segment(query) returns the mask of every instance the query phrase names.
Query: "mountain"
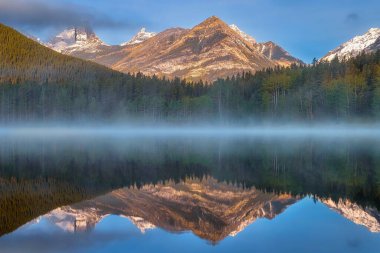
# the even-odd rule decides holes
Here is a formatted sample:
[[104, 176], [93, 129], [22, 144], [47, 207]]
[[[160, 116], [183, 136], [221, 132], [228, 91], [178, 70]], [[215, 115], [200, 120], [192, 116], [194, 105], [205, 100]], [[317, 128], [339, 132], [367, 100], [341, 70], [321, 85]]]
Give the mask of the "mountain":
[[148, 32], [147, 33], [146, 28], [143, 28], [129, 41], [121, 44], [121, 46], [132, 45], [141, 43], [152, 37], [156, 35], [158, 33], [152, 32]]
[[380, 28], [371, 28], [363, 35], [357, 36], [333, 50], [323, 57], [320, 61], [331, 61], [337, 57], [340, 60], [349, 59], [358, 55], [363, 52], [366, 53], [371, 53], [375, 52], [380, 49]]
[[130, 219], [142, 232], [148, 229], [159, 227], [172, 232], [191, 231], [198, 236], [215, 243], [228, 236], [234, 236], [256, 220], [260, 218], [272, 219], [283, 211], [290, 205], [295, 203], [298, 199], [287, 195], [278, 195], [271, 193], [265, 193], [255, 189], [248, 190], [223, 183], [218, 183], [213, 177], [201, 180], [196, 179], [178, 183], [169, 182], [165, 184], [146, 185], [139, 189], [127, 188], [116, 190], [106, 195], [90, 200], [56, 209], [44, 217], [63, 229], [69, 231], [86, 231], [91, 229], [102, 219], [110, 214], [117, 215]]
[[90, 57], [106, 50], [110, 47], [102, 41], [93, 31], [90, 27], [74, 27], [73, 28], [67, 29], [57, 35], [48, 42], [47, 46], [56, 51], [65, 54], [74, 56], [87, 59], [86, 58]]
[[[235, 25], [228, 25], [214, 15], [191, 29], [175, 28], [168, 29], [158, 34], [149, 32], [143, 29], [129, 41], [118, 46], [106, 46], [97, 40], [87, 48], [82, 49], [79, 43], [73, 43], [73, 31], [70, 32], [70, 43], [60, 52], [96, 62], [125, 73], [132, 73], [141, 72], [147, 75], [165, 76], [171, 78], [178, 77], [193, 81], [203, 80], [212, 81], [246, 71], [253, 72], [278, 65], [287, 66], [293, 63], [299, 64], [301, 61], [291, 56], [283, 49], [273, 43], [257, 43], [255, 39], [242, 31]], [[50, 47], [62, 49], [60, 44], [50, 43]], [[58, 36], [60, 42], [62, 36]]]
[[[75, 82], [76, 83], [91, 82], [91, 83], [109, 78], [115, 79], [122, 74], [97, 64], [61, 54], [54, 51], [25, 36], [13, 29], [4, 25], [0, 24], [0, 83], [17, 83], [30, 82], [44, 83], [48, 82], [61, 83]], [[77, 41], [79, 36], [77, 34]]]
[[176, 77], [184, 77], [190, 80], [197, 80], [202, 79], [210, 81], [218, 78], [232, 75], [244, 71], [256, 71], [261, 69], [275, 66], [275, 64], [266, 57], [259, 53], [252, 44], [248, 42], [221, 20], [215, 17], [211, 17], [200, 24], [189, 30], [183, 30], [181, 35], [177, 39], [172, 41], [173, 36], [171, 35], [162, 42], [163, 37], [158, 35], [137, 47], [124, 50], [126, 56], [112, 64], [112, 68], [124, 72], [133, 72], [140, 71], [147, 75], [151, 75], [155, 74], [161, 76]]

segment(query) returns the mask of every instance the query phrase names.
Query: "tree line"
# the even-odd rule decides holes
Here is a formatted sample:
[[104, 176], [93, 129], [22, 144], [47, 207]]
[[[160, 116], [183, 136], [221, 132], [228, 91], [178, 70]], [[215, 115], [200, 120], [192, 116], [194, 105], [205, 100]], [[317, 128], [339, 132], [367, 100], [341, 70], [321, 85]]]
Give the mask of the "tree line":
[[373, 54], [362, 54], [355, 58], [342, 61], [336, 59], [331, 62], [314, 62], [310, 65], [293, 65], [288, 68], [279, 67], [252, 73], [243, 73], [224, 79], [220, 79], [212, 83], [190, 82], [176, 78], [171, 80], [154, 76], [150, 77], [140, 74], [123, 74], [93, 63], [60, 54], [42, 46], [11, 29], [0, 25], [0, 98], [0, 117], [1, 123], [20, 121], [65, 120], [146, 120], [170, 122], [193, 122], [197, 120], [206, 120], [220, 122], [248, 122], [252, 120], [301, 120], [311, 121], [324, 119], [335, 120], [376, 120], [380, 118], [380, 51]]

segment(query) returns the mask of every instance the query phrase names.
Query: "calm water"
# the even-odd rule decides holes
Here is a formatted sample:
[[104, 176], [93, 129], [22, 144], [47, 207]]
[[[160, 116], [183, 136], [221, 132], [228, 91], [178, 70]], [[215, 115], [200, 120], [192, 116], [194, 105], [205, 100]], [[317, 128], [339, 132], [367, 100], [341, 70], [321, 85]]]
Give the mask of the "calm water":
[[380, 252], [380, 136], [367, 134], [328, 135], [322, 136], [315, 134], [298, 136], [278, 134], [252, 135], [212, 135], [196, 133], [152, 136], [108, 134], [50, 134], [11, 133], [0, 132], [0, 252], [8, 253], [21, 252], [238, 252]]

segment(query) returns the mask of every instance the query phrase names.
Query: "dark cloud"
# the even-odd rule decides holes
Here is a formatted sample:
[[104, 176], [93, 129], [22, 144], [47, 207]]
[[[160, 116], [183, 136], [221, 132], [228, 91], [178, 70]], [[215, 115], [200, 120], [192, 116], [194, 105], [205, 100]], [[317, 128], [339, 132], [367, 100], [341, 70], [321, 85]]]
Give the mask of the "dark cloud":
[[104, 27], [111, 28], [124, 26], [125, 24], [114, 20], [108, 16], [91, 8], [79, 5], [53, 5], [46, 2], [35, 0], [0, 0], [0, 22], [11, 25], [27, 27], [30, 29], [36, 29], [54, 27], [59, 27], [79, 25], [90, 25], [94, 27]]
[[346, 16], [346, 21], [351, 22], [355, 22], [359, 20], [359, 15], [356, 13], [351, 13]]

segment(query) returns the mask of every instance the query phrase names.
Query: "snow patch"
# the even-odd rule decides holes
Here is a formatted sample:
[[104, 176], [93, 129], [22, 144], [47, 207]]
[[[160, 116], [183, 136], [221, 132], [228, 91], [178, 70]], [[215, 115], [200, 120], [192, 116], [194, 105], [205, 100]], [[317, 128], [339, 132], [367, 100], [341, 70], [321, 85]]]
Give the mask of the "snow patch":
[[132, 45], [141, 43], [145, 41], [150, 38], [154, 37], [157, 33], [153, 32], [149, 32], [145, 29], [147, 28], [143, 28], [129, 41], [121, 44], [121, 46]]

